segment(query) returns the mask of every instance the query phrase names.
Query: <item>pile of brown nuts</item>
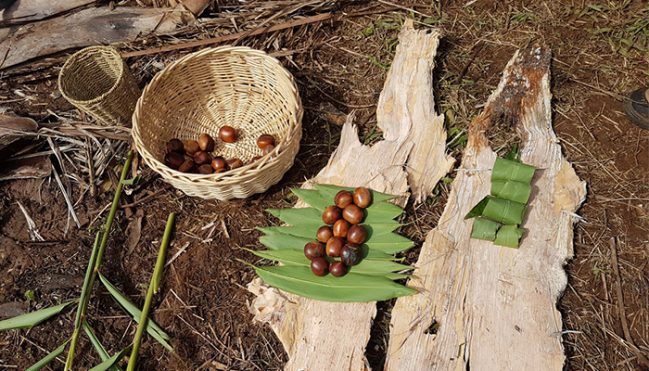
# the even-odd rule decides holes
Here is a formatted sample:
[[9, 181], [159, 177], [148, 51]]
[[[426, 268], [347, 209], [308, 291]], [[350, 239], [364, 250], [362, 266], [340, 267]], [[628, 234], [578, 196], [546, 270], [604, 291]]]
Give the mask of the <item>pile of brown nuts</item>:
[[361, 225], [365, 217], [365, 209], [372, 203], [372, 193], [367, 187], [357, 187], [353, 193], [345, 190], [338, 192], [333, 200], [335, 205], [327, 206], [321, 216], [326, 225], [322, 226], [317, 230], [316, 237], [317, 241], [307, 243], [304, 247], [304, 254], [311, 262], [310, 266], [313, 273], [318, 276], [324, 276], [329, 273], [336, 277], [344, 276], [352, 265], [356, 265], [361, 262], [363, 255], [362, 245], [368, 238], [367, 230]]
[[[227, 159], [220, 156], [214, 156], [210, 153], [215, 150], [215, 141], [209, 134], [201, 133], [197, 140], [188, 140], [182, 141], [176, 138], [169, 140], [166, 144], [166, 154], [164, 160], [165, 164], [173, 169], [183, 172], [204, 174], [221, 173], [229, 170], [238, 168], [244, 165], [243, 161], [237, 158]], [[257, 145], [262, 151], [263, 155], [270, 153], [275, 149], [275, 139], [272, 135], [264, 134], [257, 139]], [[227, 143], [233, 143], [237, 141], [238, 137], [238, 133], [236, 129], [230, 126], [224, 126], [219, 129], [218, 135], [220, 140]], [[256, 156], [251, 159], [249, 163], [256, 161], [262, 156]]]

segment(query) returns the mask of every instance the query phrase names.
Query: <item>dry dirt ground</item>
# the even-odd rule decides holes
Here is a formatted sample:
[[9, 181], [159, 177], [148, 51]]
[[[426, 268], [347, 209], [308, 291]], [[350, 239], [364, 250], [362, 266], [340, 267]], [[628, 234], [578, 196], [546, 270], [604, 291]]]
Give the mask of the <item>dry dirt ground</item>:
[[[340, 2], [332, 7], [340, 14], [367, 13], [241, 40], [242, 44], [273, 51], [289, 51], [280, 59], [296, 77], [305, 108], [304, 137], [296, 163], [281, 182], [265, 194], [233, 202], [205, 201], [181, 195], [140, 164], [144, 182], [123, 198], [101, 271], [141, 306], [167, 213], [178, 212], [175, 237], [169, 255], [185, 249], [166, 272], [162, 289], [154, 302], [155, 320], [172, 335], [177, 358], [148, 338], [141, 352], [142, 370], [217, 369], [250, 370], [280, 369], [287, 358], [269, 327], [253, 323], [247, 308], [251, 296], [244, 287], [255, 274], [237, 259], [255, 261], [243, 248], [261, 248], [255, 227], [278, 223], [263, 211], [269, 207], [289, 207], [295, 201], [288, 190], [317, 173], [335, 148], [340, 133], [339, 116], [356, 109], [362, 138], [368, 144], [381, 137], [375, 126], [375, 106], [395, 48], [397, 33], [405, 17], [415, 18], [418, 27], [439, 27], [444, 33], [435, 73], [438, 111], [446, 113], [450, 152], [460, 160], [465, 138], [465, 130], [499, 80], [502, 69], [517, 48], [536, 40], [553, 48], [553, 109], [555, 129], [567, 156], [588, 185], [588, 199], [579, 212], [583, 219], [576, 227], [574, 258], [566, 267], [570, 282], [558, 305], [564, 316], [567, 370], [642, 370], [632, 344], [649, 355], [649, 133], [631, 125], [622, 112], [623, 95], [649, 83], [649, 3], [637, 0], [603, 1], [586, 0], [570, 1], [441, 1]], [[36, 309], [78, 296], [93, 237], [114, 191], [108, 176], [105, 188], [100, 188], [96, 197], [86, 194], [76, 208], [83, 225], [81, 229], [70, 226], [63, 198], [53, 179], [0, 182], [0, 308], [5, 314], [15, 310]], [[56, 93], [56, 77], [65, 55], [0, 73], [0, 106], [43, 123], [57, 119], [52, 113], [78, 118], [78, 113]], [[30, 330], [0, 333], [0, 369], [24, 369], [64, 341], [71, 333], [75, 313], [70, 311]], [[111, 354], [128, 345], [136, 329], [104, 290], [97, 289], [89, 311], [91, 324]], [[419, 244], [436, 223], [444, 204], [452, 174], [423, 205], [408, 205], [405, 234]], [[381, 303], [367, 352], [372, 368], [382, 370], [392, 302]], [[128, 63], [143, 87], [163, 65], [193, 50], [128, 59]], [[31, 242], [19, 202], [25, 207], [46, 242]], [[82, 368], [99, 362], [90, 344], [82, 339], [79, 361]], [[161, 37], [119, 45], [122, 49], [139, 49], [179, 40]], [[218, 28], [200, 27], [184, 32], [179, 39], [202, 38], [224, 32]], [[237, 1], [215, 1], [208, 12], [236, 11]], [[509, 145], [506, 129], [492, 138], [497, 148]], [[418, 247], [406, 253], [408, 261], [416, 261]], [[78, 183], [73, 183], [75, 200], [83, 191]], [[141, 216], [139, 241], [134, 230]], [[60, 360], [51, 364], [52, 369], [63, 368]], [[121, 159], [110, 169], [117, 175]], [[616, 256], [620, 275], [612, 268]], [[28, 292], [34, 292], [33, 300], [25, 299]], [[273, 23], [288, 19], [281, 15]]]

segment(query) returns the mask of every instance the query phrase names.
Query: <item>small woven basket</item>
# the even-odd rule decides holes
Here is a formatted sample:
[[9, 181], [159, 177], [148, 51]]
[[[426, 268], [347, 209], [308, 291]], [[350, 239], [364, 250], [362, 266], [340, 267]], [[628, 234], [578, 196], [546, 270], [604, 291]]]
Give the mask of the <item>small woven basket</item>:
[[58, 79], [59, 89], [64, 97], [77, 108], [93, 117], [105, 125], [116, 125], [129, 126], [135, 105], [140, 95], [140, 91], [132, 74], [117, 51], [113, 48], [101, 46], [93, 46], [81, 50], [70, 57], [63, 66]]
[[[157, 74], [146, 88], [137, 103], [133, 118], [132, 134], [135, 146], [147, 165], [161, 175], [163, 179], [188, 195], [209, 199], [227, 200], [234, 198], [245, 198], [253, 194], [264, 192], [279, 181], [291, 166], [298, 151], [302, 133], [301, 122], [303, 111], [296, 85], [290, 73], [274, 58], [260, 51], [244, 47], [221, 47], [206, 49], [186, 56], [176, 61]], [[206, 175], [180, 172], [163, 164], [167, 141], [173, 138], [196, 140], [200, 133], [208, 133], [217, 141], [212, 155], [241, 159], [246, 165], [226, 172]], [[255, 142], [261, 134], [272, 134], [277, 141], [274, 151], [251, 163], [247, 163], [254, 157], [263, 155]], [[226, 143], [218, 139], [218, 131], [224, 124], [237, 128], [238, 140], [234, 143]]]

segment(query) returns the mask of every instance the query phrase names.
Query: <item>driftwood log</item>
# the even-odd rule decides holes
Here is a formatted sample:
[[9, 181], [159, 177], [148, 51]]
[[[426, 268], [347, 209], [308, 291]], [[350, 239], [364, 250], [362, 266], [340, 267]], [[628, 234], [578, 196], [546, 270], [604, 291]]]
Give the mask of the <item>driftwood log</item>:
[[[573, 255], [573, 224], [576, 220], [575, 212], [584, 199], [587, 188], [563, 156], [556, 136], [552, 129], [550, 81], [550, 50], [540, 47], [532, 47], [516, 53], [507, 66], [499, 86], [489, 99], [483, 113], [471, 122], [468, 143], [445, 209], [437, 227], [429, 233], [419, 256], [415, 277], [408, 285], [419, 290], [421, 294], [398, 299], [391, 315], [391, 329], [385, 370], [561, 370], [565, 360], [562, 343], [562, 319], [555, 303], [568, 282], [562, 265]], [[515, 130], [522, 140], [521, 160], [538, 168], [533, 183], [534, 189], [524, 226], [527, 231], [518, 250], [495, 246], [490, 242], [470, 239], [472, 220], [463, 220], [468, 211], [490, 191], [490, 173], [496, 154], [489, 146], [486, 134], [490, 130]]]
[[[340, 144], [327, 165], [316, 177], [306, 184], [323, 183], [351, 186], [368, 186], [378, 191], [402, 195], [401, 202], [405, 204], [409, 188], [408, 178], [416, 179], [418, 189], [430, 191], [443, 175], [448, 172], [453, 162], [445, 153], [446, 132], [443, 127], [443, 119], [434, 112], [433, 102], [432, 73], [439, 37], [436, 31], [414, 31], [412, 21], [407, 21], [399, 36], [399, 46], [380, 98], [377, 113], [378, 126], [383, 130], [384, 139], [370, 147], [360, 143], [356, 129], [352, 124], [352, 114], [342, 128]], [[360, 370], [369, 369], [364, 352], [369, 339], [372, 321], [376, 313], [376, 303], [333, 303], [310, 300], [263, 286], [257, 279], [249, 285], [249, 289], [258, 296], [251, 306], [257, 320], [268, 322], [284, 345], [289, 357], [286, 370]], [[331, 336], [331, 328], [343, 328], [348, 336]]]

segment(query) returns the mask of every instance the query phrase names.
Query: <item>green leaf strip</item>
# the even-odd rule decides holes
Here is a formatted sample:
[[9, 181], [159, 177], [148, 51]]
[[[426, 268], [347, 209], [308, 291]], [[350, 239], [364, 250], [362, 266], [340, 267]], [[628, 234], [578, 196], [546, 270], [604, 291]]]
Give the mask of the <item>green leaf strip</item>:
[[40, 370], [64, 352], [66, 346], [70, 340], [68, 339], [58, 347], [48, 354], [43, 358], [25, 370], [26, 371], [38, 371]]
[[102, 361], [106, 361], [110, 357], [104, 346], [101, 343], [94, 333], [92, 329], [86, 321], [83, 321], [83, 324], [82, 324], [84, 332], [85, 332], [94, 348], [100, 357]]
[[124, 357], [131, 348], [130, 345], [106, 360], [90, 369], [90, 371], [105, 371], [110, 369], [114, 367], [120, 360], [124, 358]]
[[471, 234], [471, 238], [490, 241], [495, 241], [497, 232], [501, 225], [494, 221], [481, 217], [475, 218]]
[[30, 328], [58, 314], [71, 305], [77, 302], [77, 300], [73, 300], [54, 306], [41, 309], [33, 312], [27, 313], [10, 318], [0, 321], [0, 331], [25, 328]]
[[530, 184], [535, 172], [535, 167], [516, 161], [500, 158], [496, 158], [492, 171], [491, 180], [511, 180], [528, 184]]
[[504, 225], [499, 229], [496, 237], [494, 241], [495, 245], [508, 247], [515, 248], [519, 248], [519, 242], [522, 237], [525, 231], [516, 225]]

